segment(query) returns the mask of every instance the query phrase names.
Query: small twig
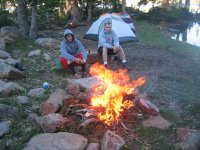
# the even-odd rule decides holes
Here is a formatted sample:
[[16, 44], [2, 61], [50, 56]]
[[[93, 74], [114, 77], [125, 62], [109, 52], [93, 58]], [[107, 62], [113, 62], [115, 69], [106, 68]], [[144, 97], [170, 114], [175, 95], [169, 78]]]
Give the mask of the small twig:
[[129, 131], [133, 132], [134, 131], [126, 127], [126, 125], [121, 121], [119, 121], [124, 129], [128, 131]]
[[95, 122], [99, 122], [99, 120], [95, 118], [90, 118], [92, 119], [88, 119], [83, 122], [79, 125], [78, 129], [82, 129], [81, 128], [86, 126], [90, 123]]

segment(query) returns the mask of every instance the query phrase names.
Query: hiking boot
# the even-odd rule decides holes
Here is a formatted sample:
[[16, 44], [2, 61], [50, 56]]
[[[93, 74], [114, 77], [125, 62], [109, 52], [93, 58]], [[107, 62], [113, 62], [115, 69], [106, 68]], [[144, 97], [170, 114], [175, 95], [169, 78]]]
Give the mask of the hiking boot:
[[127, 63], [122, 63], [122, 65], [123, 69], [127, 69], [129, 72], [131, 70], [130, 67], [128, 67]]
[[76, 79], [80, 79], [82, 77], [80, 73], [75, 73], [74, 78]]
[[109, 68], [108, 64], [104, 64], [105, 68], [108, 69], [109, 69]]
[[120, 60], [119, 56], [114, 56], [113, 59], [115, 61], [120, 61]]

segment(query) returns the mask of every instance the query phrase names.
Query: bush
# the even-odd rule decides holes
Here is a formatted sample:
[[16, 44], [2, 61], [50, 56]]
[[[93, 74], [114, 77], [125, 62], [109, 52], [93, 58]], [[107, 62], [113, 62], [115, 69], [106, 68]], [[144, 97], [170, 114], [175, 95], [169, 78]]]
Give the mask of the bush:
[[148, 13], [141, 13], [140, 16], [138, 16], [139, 19], [143, 19], [152, 21], [156, 23], [163, 22], [176, 22], [188, 19], [189, 20], [193, 18], [192, 12], [191, 14], [187, 8], [178, 8], [174, 6], [170, 6], [168, 7], [155, 7], [151, 9], [150, 10]]
[[0, 8], [0, 19], [1, 17], [0, 22], [0, 28], [4, 26], [8, 26], [12, 24], [13, 23], [11, 19], [9, 19], [9, 12], [5, 10], [1, 10]]

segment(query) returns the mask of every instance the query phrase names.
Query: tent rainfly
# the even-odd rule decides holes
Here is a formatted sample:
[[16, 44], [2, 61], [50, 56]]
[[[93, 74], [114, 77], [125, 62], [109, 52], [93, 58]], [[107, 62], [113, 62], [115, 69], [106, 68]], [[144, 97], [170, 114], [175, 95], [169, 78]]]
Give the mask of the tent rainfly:
[[100, 16], [100, 18], [93, 23], [85, 35], [84, 38], [97, 41], [98, 39], [98, 35], [100, 31], [104, 29], [104, 26], [105, 22], [109, 22], [108, 21], [112, 23], [112, 28], [115, 32], [117, 35], [119, 39], [120, 44], [121, 43], [133, 41], [138, 41], [138, 40], [131, 27], [130, 24], [126, 23], [121, 17], [113, 14], [108, 14]]

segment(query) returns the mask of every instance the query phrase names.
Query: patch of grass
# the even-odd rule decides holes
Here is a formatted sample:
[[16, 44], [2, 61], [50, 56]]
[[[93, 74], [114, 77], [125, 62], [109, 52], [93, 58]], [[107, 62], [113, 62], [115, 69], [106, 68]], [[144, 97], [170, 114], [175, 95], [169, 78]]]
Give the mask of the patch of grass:
[[171, 128], [167, 130], [162, 130], [154, 128], [145, 128], [141, 125], [138, 124], [134, 129], [139, 135], [139, 139], [141, 140], [138, 140], [142, 146], [141, 149], [144, 150], [148, 149], [159, 150], [162, 148], [162, 150], [175, 150], [175, 145], [171, 144], [174, 142], [168, 140], [172, 140], [174, 139], [170, 139], [171, 133], [172, 135], [174, 131]]
[[38, 48], [41, 48], [41, 46], [37, 45], [35, 42], [35, 40], [29, 39], [18, 39], [16, 42], [9, 44], [6, 46], [6, 50], [9, 52], [13, 51], [14, 50], [19, 49], [17, 50], [27, 51]]
[[172, 123], [176, 123], [177, 119], [176, 121], [177, 118], [173, 109], [169, 108], [161, 108], [160, 110], [160, 114], [161, 113], [163, 118], [164, 118], [170, 122]]
[[142, 21], [136, 21], [137, 35], [140, 41], [147, 43], [148, 45], [162, 47], [160, 48], [165, 48], [170, 50], [174, 50], [182, 52], [186, 52], [192, 56], [195, 60], [200, 58], [200, 55], [199, 48], [195, 46], [191, 45], [187, 43], [174, 40], [169, 37], [162, 31], [157, 27], [151, 23], [150, 22]]

